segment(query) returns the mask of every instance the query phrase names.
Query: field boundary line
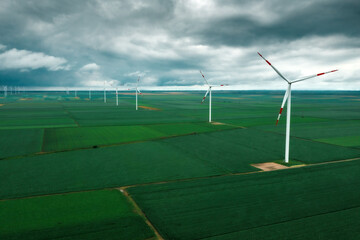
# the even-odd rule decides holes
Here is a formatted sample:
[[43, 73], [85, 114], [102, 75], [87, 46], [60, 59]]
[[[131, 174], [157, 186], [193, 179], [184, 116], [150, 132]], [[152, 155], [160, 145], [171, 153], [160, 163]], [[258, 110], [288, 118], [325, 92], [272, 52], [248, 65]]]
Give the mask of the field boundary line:
[[213, 235], [208, 237], [200, 238], [201, 239], [205, 240], [212, 237], [216, 236], [220, 236], [229, 234], [238, 233], [245, 231], [246, 231], [263, 227], [267, 227], [280, 224], [286, 223], [294, 221], [299, 221], [297, 220], [305, 219], [313, 217], [335, 213], [349, 210], [357, 208], [360, 208], [360, 205], [356, 206], [354, 206], [347, 208], [336, 210], [331, 211], [327, 212], [319, 213], [313, 215], [296, 218], [289, 220], [286, 221], [286, 220], [278, 222], [260, 225], [255, 227], [252, 227], [236, 231], [227, 232], [222, 234]]
[[306, 166], [319, 165], [330, 164], [342, 162], [346, 162], [360, 160], [360, 157], [356, 157], [358, 158], [353, 158], [349, 159], [339, 160], [324, 162], [319, 163], [309, 164], [303, 165]]
[[150, 221], [142, 210], [135, 201], [130, 195], [124, 188], [120, 187], [121, 188], [117, 188], [127, 199], [133, 206], [135, 210], [135, 212], [141, 216], [145, 221], [148, 226], [152, 229], [156, 236], [158, 240], [164, 240], [164, 238], [160, 235], [158, 231]]
[[[225, 129], [218, 129], [213, 131], [199, 132], [194, 132], [176, 135], [170, 135], [161, 137], [153, 138], [145, 140], [141, 140], [125, 142], [111, 144], [97, 145], [86, 147], [77, 148], [71, 149], [64, 149], [64, 150], [39, 152], [22, 155], [12, 156], [8, 157], [0, 158], [0, 161], [4, 160], [8, 160], [20, 158], [38, 156], [38, 155], [53, 154], [64, 152], [69, 152], [74, 151], [91, 149], [95, 149], [94, 146], [96, 146], [96, 148], [103, 148], [119, 146], [123, 145], [140, 143], [154, 141], [159, 141], [165, 139], [169, 139], [179, 137], [183, 137], [193, 135], [210, 133], [223, 131], [227, 131], [237, 129], [243, 129], [240, 127], [233, 127], [235, 128]], [[42, 149], [43, 151], [43, 146], [42, 145]]]
[[77, 126], [78, 127], [80, 127], [79, 123], [78, 123], [71, 113], [70, 114], [69, 110], [67, 110], [63, 104], [61, 104], [62, 108], [67, 114], [74, 122]]
[[[358, 150], [359, 150], [359, 146], [343, 146], [331, 143], [323, 142], [318, 141], [314, 139], [301, 137], [295, 136], [289, 136], [292, 138], [298, 139], [306, 141], [315, 143], [319, 143], [329, 145], [338, 147], [343, 148]], [[272, 131], [264, 129], [258, 128], [250, 128], [253, 129], [261, 131], [275, 134], [283, 136], [285, 136], [285, 134], [284, 133]]]
[[[167, 180], [156, 182], [141, 183], [129, 185], [121, 186], [106, 187], [90, 189], [78, 190], [61, 192], [45, 194], [31, 195], [32, 196], [13, 197], [0, 199], [0, 201], [6, 201], [10, 200], [23, 199], [39, 197], [43, 197], [55, 195], [68, 194], [83, 192], [87, 192], [103, 190], [123, 189], [124, 191], [129, 188], [145, 186], [154, 185], [165, 184], [169, 183], [184, 182], [196, 180], [201, 180], [221, 177], [234, 176], [253, 174], [262, 173], [273, 172], [271, 171], [266, 171], [258, 170], [258, 171], [231, 173], [215, 175], [187, 178], [179, 179]], [[285, 171], [290, 169], [306, 167], [309, 167], [317, 165], [321, 165], [339, 163], [343, 162], [356, 161], [360, 160], [360, 156], [359, 158], [346, 159], [334, 161], [325, 162], [321, 163], [308, 164], [300, 165], [296, 167], [290, 167], [282, 169], [272, 170], [275, 171]]]
[[184, 182], [196, 180], [200, 180], [213, 178], [230, 176], [243, 175], [258, 173], [265, 172], [260, 170], [258, 171], [247, 172], [237, 173], [230, 173], [215, 175], [206, 176], [189, 178], [177, 179], [164, 181], [154, 182], [144, 183], [129, 185], [120, 187], [123, 188], [125, 191], [125, 189], [130, 188], [143, 186], [154, 185], [164, 184], [171, 183], [180, 182]]

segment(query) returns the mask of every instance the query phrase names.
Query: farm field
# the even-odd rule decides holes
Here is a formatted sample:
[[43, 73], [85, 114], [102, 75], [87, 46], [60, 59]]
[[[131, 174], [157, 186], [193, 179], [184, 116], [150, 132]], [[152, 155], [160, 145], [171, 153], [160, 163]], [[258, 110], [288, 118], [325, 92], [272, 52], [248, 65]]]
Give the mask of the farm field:
[[134, 187], [128, 190], [150, 220], [166, 239], [287, 239], [292, 235], [296, 239], [342, 239], [345, 232], [345, 239], [356, 239], [360, 232], [360, 193], [357, 189], [360, 182], [358, 174], [360, 170], [360, 161], [352, 161], [323, 165], [319, 165], [269, 172], [261, 174], [252, 174], [205, 179], [183, 182]]
[[284, 91], [213, 91], [213, 123], [208, 123], [208, 102], [200, 104], [204, 92], [144, 92], [139, 98], [139, 110], [135, 111], [134, 96], [126, 92], [119, 92], [119, 106], [115, 106], [115, 93], [109, 90], [107, 104], [103, 102], [103, 92], [93, 92], [91, 101], [87, 92], [78, 91], [76, 98], [63, 92], [27, 92], [0, 99], [0, 219], [0, 239], [111, 239], [115, 236], [122, 239], [330, 239], [352, 239], [359, 234], [360, 196], [356, 186], [360, 183], [360, 92], [294, 91], [292, 101], [292, 115], [290, 149], [290, 161], [301, 166], [277, 171], [265, 172], [251, 165], [272, 162], [281, 163], [284, 157], [286, 108], [277, 127], [275, 124]]
[[142, 218], [135, 213], [133, 208], [124, 196], [118, 190], [103, 190], [97, 191], [56, 195], [14, 200], [10, 201], [0, 201], [0, 227], [1, 231], [0, 236], [1, 239], [45, 239], [53, 238], [60, 239], [69, 239], [75, 236], [82, 239], [97, 239], [101, 238], [112, 239], [148, 239], [155, 236], [151, 230], [144, 222]]

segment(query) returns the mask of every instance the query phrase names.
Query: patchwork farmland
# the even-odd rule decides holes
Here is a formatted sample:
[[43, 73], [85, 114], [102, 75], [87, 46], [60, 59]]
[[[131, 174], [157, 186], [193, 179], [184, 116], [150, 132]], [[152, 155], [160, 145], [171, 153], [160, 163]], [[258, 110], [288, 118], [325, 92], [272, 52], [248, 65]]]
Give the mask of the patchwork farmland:
[[[87, 92], [78, 92], [76, 97], [60, 92], [27, 92], [0, 99], [0, 239], [221, 239], [357, 239], [360, 233], [360, 131], [360, 92], [292, 91], [293, 100], [290, 154], [290, 163], [284, 165], [285, 115], [275, 127], [276, 119], [283, 95], [283, 91], [213, 91], [212, 123], [208, 122], [208, 103], [200, 104], [203, 92], [146, 92], [139, 97], [139, 110], [135, 112], [135, 97], [125, 92], [119, 93], [119, 106], [115, 105], [115, 92], [108, 91], [107, 104], [102, 101], [103, 92], [94, 92], [90, 101]], [[272, 163], [282, 169], [260, 170], [261, 163]]]

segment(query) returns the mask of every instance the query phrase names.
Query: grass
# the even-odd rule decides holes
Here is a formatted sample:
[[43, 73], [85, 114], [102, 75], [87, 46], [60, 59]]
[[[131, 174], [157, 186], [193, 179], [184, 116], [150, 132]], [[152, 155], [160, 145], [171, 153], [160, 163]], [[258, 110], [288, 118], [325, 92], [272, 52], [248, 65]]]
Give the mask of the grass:
[[[162, 111], [142, 109], [135, 111], [135, 100], [133, 95], [119, 95], [119, 106], [115, 106], [115, 92], [108, 91], [108, 104], [103, 103], [103, 91], [93, 91], [91, 100], [87, 100], [88, 92], [79, 91], [78, 98], [59, 92], [32, 92], [0, 98], [1, 109], [0, 114], [0, 177], [0, 204], [5, 210], [0, 211], [1, 238], [18, 239], [42, 238], [73, 239], [141, 239], [149, 237], [141, 234], [144, 224], [138, 217], [124, 216], [122, 210], [110, 212], [111, 206], [125, 206], [118, 191], [110, 194], [99, 189], [133, 185], [152, 185], [145, 187], [131, 187], [130, 192], [166, 239], [323, 239], [356, 239], [359, 234], [359, 192], [356, 188], [359, 184], [359, 165], [357, 161], [337, 163], [333, 161], [360, 157], [360, 152], [357, 133], [359, 129], [360, 92], [293, 91], [293, 99], [290, 151], [291, 164], [304, 163], [310, 166], [263, 173], [238, 175], [258, 170], [249, 164], [278, 161], [284, 158], [286, 108], [277, 128], [275, 122], [284, 91], [214, 91], [212, 109], [213, 121], [229, 125], [213, 125], [208, 123], [208, 104], [199, 104], [205, 92], [188, 92], [179, 95], [145, 94], [139, 98], [139, 105], [150, 106]], [[100, 195], [83, 195], [63, 194], [55, 196], [34, 197], [41, 195], [87, 190], [94, 190]], [[44, 151], [61, 151], [49, 154], [35, 155], [42, 145]], [[33, 197], [28, 199], [6, 200], [20, 197]], [[88, 215], [84, 208], [92, 208]], [[326, 163], [315, 167], [313, 163]], [[109, 206], [101, 206], [106, 201]]]
[[41, 151], [42, 140], [43, 136], [43, 129], [17, 129], [13, 130], [0, 130], [0, 158], [11, 157], [11, 156], [22, 155]]
[[69, 128], [60, 128], [46, 129], [45, 131], [43, 151], [56, 151], [89, 147], [97, 145], [107, 145], [138, 141], [144, 141], [164, 137], [195, 133], [207, 132], [232, 128], [232, 127], [225, 125], [212, 125], [208, 123], [179, 123], [177, 124], [167, 124], [145, 125], [123, 126], [111, 126], [91, 127]]
[[325, 138], [316, 139], [314, 140], [321, 142], [337, 145], [341, 146], [350, 147], [360, 147], [360, 136], [347, 136], [343, 137]]
[[[275, 161], [283, 158], [284, 136], [278, 134], [252, 129], [229, 129], [221, 131], [209, 132], [179, 137], [101, 148], [62, 152], [0, 161], [0, 174], [4, 180], [0, 184], [0, 198], [8, 198], [55, 193], [124, 186], [136, 184], [166, 181], [188, 178], [202, 177], [234, 173], [242, 173], [251, 172], [258, 170], [249, 164]], [[355, 158], [360, 156], [360, 150], [295, 138], [292, 138], [290, 152], [291, 159], [309, 164], [323, 162]]]
[[116, 187], [137, 184], [207, 176], [224, 174], [226, 172], [207, 162], [192, 158], [191, 154], [179, 150], [160, 141], [161, 142], [148, 142], [111, 147], [73, 151], [41, 155], [30, 157], [5, 160], [0, 161], [0, 175], [3, 179], [0, 183], [0, 199], [57, 193], [95, 189], [100, 189], [108, 187]]
[[135, 213], [133, 208], [122, 194], [116, 190], [105, 190], [99, 191], [65, 194], [14, 200], [0, 201], [0, 239], [67, 239], [74, 235], [78, 239], [98, 239], [99, 237], [109, 239], [147, 239], [155, 235], [146, 224], [142, 218]]
[[[360, 192], [356, 190], [360, 181], [359, 174], [360, 168], [360, 161], [346, 162], [287, 169], [287, 170], [215, 178], [148, 186], [135, 187], [128, 190], [134, 199], [165, 239], [258, 239], [268, 239], [267, 234], [271, 234], [270, 239], [327, 239], [328, 236], [334, 239], [338, 236], [356, 237], [359, 232], [360, 216], [359, 212], [360, 202]], [[333, 233], [337, 231], [334, 236], [328, 232]]]

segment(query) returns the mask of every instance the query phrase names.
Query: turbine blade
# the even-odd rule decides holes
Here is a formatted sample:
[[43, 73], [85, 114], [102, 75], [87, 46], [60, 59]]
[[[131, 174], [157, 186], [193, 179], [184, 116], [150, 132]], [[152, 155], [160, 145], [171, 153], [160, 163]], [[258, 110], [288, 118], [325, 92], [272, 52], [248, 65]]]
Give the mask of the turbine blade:
[[205, 99], [207, 96], [210, 90], [210, 87], [209, 87], [206, 93], [201, 102], [202, 104], [205, 100]]
[[320, 73], [313, 75], [308, 76], [297, 79], [293, 81], [290, 82], [292, 83], [298, 82], [302, 81], [312, 78], [320, 76], [325, 74], [335, 72], [339, 70], [337, 69], [335, 70], [329, 71], [321, 73]]
[[287, 82], [289, 83], [289, 81], [274, 67], [276, 66], [274, 66], [266, 59], [258, 52], [259, 56], [265, 60], [268, 64], [271, 68], [272, 67], [275, 72], [283, 79]]
[[284, 106], [288, 98], [289, 94], [289, 86], [285, 93], [281, 107], [279, 113], [276, 123], [277, 126], [279, 121], [279, 120], [281, 116], [283, 109]]
[[200, 69], [200, 72], [207, 85], [209, 86], [209, 84], [204, 75], [201, 71]]
[[142, 94], [138, 88], [137, 89], [138, 93], [141, 94]]
[[140, 76], [139, 75], [136, 83], [136, 88], [137, 88], [140, 80]]

